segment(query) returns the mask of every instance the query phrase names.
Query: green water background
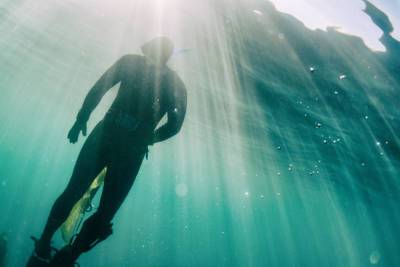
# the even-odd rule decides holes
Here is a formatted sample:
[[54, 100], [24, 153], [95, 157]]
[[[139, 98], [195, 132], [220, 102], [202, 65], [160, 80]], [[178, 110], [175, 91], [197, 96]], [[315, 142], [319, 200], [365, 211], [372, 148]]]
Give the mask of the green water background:
[[[170, 65], [180, 74], [188, 89], [188, 113], [182, 132], [172, 140], [152, 147], [129, 196], [114, 220], [114, 235], [80, 259], [82, 266], [360, 266], [400, 266], [399, 241], [400, 209], [398, 117], [399, 95], [398, 55], [395, 49], [382, 53], [372, 52], [357, 38], [333, 31], [311, 31], [292, 17], [278, 12], [266, 2], [256, 1], [158, 2], [121, 0], [110, 2], [50, 1], [4, 1], [0, 6], [0, 191], [0, 230], [8, 235], [8, 266], [23, 266], [33, 247], [28, 236], [40, 234], [53, 201], [66, 185], [83, 140], [74, 146], [67, 142], [66, 135], [88, 90], [107, 67], [123, 54], [138, 53], [143, 42], [159, 34], [169, 35], [182, 50], [174, 56]], [[90, 130], [101, 119], [116, 92], [115, 88], [107, 94], [89, 121]], [[54, 243], [58, 248], [62, 243], [58, 234]], [[263, 16], [255, 14], [254, 9], [261, 11]]]

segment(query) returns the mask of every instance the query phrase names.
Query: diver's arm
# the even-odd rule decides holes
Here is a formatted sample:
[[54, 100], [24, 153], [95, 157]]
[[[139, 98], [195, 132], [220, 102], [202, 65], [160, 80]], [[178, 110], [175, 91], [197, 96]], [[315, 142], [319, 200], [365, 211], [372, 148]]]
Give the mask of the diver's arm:
[[180, 93], [179, 97], [176, 98], [174, 104], [167, 113], [168, 119], [167, 123], [155, 130], [152, 141], [152, 144], [163, 141], [170, 138], [175, 135], [179, 132], [182, 126], [185, 117], [187, 101], [186, 90], [183, 88]]
[[77, 121], [82, 123], [86, 123], [89, 118], [91, 113], [99, 103], [106, 92], [110, 89], [115, 85], [121, 81], [121, 76], [123, 69], [124, 62], [126, 61], [126, 57], [122, 57], [103, 74], [90, 90], [86, 97], [82, 106], [77, 116]]
[[99, 103], [102, 98], [108, 90], [121, 81], [122, 74], [126, 60], [127, 60], [127, 56], [125, 56], [120, 59], [105, 72], [89, 91], [78, 114], [75, 122], [68, 134], [68, 138], [71, 143], [75, 143], [78, 139], [80, 131], [85, 137], [87, 129], [86, 124], [92, 112]]

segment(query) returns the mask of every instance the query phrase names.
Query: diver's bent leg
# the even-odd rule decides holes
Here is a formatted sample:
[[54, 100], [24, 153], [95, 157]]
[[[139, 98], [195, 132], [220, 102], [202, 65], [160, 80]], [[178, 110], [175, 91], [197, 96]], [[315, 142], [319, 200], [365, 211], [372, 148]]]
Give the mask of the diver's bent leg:
[[43, 246], [50, 246], [50, 242], [52, 237], [57, 230], [67, 218], [73, 206], [82, 196], [89, 187], [91, 183], [104, 167], [106, 164], [105, 153], [101, 153], [101, 148], [100, 139], [102, 133], [98, 126], [90, 135], [82, 148], [75, 165], [74, 170], [68, 185], [63, 193], [56, 200], [52, 208], [47, 222], [42, 235], [39, 241], [39, 245], [43, 243]]
[[100, 203], [99, 209], [90, 217], [85, 221], [80, 232], [72, 245], [73, 256], [75, 260], [83, 253], [91, 249], [92, 245], [97, 241], [102, 241], [111, 234], [111, 221], [128, 194], [132, 186], [140, 168], [144, 155], [143, 151], [139, 151], [131, 156], [124, 155], [124, 157], [113, 161], [108, 168]]

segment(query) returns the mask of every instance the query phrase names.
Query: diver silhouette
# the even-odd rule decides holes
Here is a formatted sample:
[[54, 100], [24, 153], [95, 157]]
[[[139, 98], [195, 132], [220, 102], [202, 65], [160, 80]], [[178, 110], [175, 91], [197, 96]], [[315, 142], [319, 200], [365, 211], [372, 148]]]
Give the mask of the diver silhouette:
[[[75, 165], [72, 176], [65, 190], [58, 198], [53, 205], [46, 225], [40, 239], [36, 242], [34, 251], [28, 262], [27, 266], [72, 266], [81, 254], [91, 249], [94, 245], [108, 237], [112, 232], [111, 221], [126, 197], [132, 186], [140, 168], [142, 161], [148, 152], [148, 146], [165, 140], [177, 134], [180, 130], [185, 116], [187, 99], [185, 86], [177, 74], [166, 65], [173, 52], [174, 48], [172, 41], [166, 37], [158, 37], [142, 45], [141, 49], [144, 55], [125, 55], [106, 71], [91, 89], [85, 99], [74, 124], [68, 134], [68, 138], [71, 143], [76, 143], [80, 134], [86, 135], [87, 129], [86, 125], [90, 115], [105, 93], [114, 86], [120, 83], [117, 95], [111, 106], [106, 114], [89, 135], [82, 148]], [[73, 241], [56, 253], [54, 257], [51, 256], [51, 239], [54, 234], [67, 218], [73, 206], [82, 196], [96, 177], [106, 166], [107, 170], [99, 206], [96, 212], [83, 223], [81, 230]], [[165, 124], [157, 127], [164, 114], [168, 119]]]

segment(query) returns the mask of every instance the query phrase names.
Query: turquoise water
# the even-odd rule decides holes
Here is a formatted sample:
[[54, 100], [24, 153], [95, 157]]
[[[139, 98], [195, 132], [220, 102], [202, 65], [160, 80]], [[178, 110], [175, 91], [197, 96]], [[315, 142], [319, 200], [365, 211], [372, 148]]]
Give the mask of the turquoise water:
[[[68, 143], [66, 136], [88, 90], [109, 65], [125, 53], [138, 53], [141, 44], [159, 34], [169, 35], [180, 49], [169, 63], [183, 79], [188, 90], [188, 112], [183, 129], [175, 138], [150, 148], [149, 159], [144, 162], [133, 189], [114, 220], [114, 235], [79, 260], [82, 266], [367, 266], [400, 266], [399, 245], [400, 208], [399, 159], [400, 153], [399, 128], [400, 43], [391, 37], [386, 20], [375, 10], [370, 16], [377, 18], [384, 34], [381, 40], [388, 49], [384, 52], [372, 52], [360, 38], [329, 30], [310, 30], [292, 16], [281, 13], [266, 1], [112, 1], [13, 1], [0, 3], [0, 197], [0, 233], [4, 231], [8, 241], [7, 266], [22, 266], [34, 247], [28, 236], [40, 234], [52, 203], [65, 187], [84, 139], [73, 145]], [[115, 87], [104, 98], [89, 121], [90, 130], [101, 119], [117, 92]], [[63, 243], [58, 233], [53, 244], [59, 248]]]

